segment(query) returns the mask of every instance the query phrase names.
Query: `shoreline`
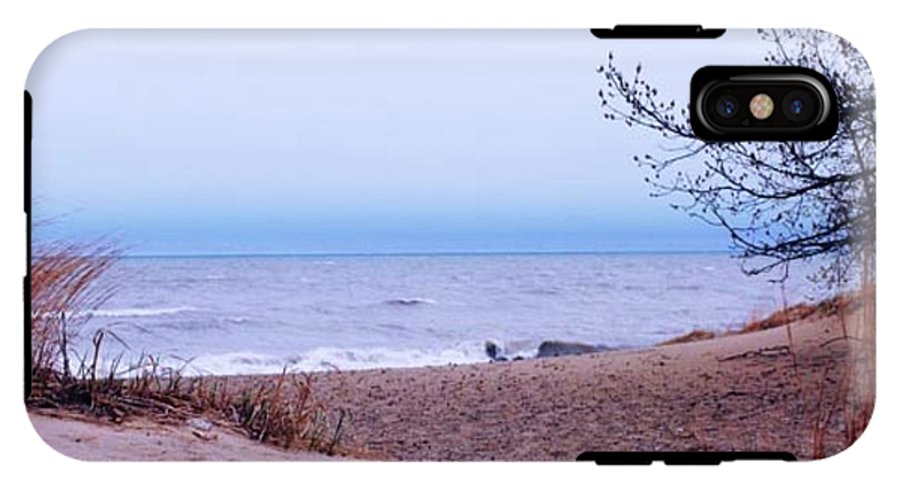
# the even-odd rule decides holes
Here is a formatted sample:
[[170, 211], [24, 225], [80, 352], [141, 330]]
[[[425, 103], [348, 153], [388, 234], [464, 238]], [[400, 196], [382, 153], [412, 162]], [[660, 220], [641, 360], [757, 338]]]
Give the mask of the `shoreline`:
[[[367, 459], [408, 460], [573, 460], [584, 451], [787, 451], [802, 459], [837, 453], [845, 447], [842, 380], [854, 359], [850, 341], [843, 337], [846, 319], [835, 313], [816, 313], [767, 329], [644, 348], [502, 362], [309, 373], [308, 377], [317, 400], [330, 411], [348, 414], [341, 445]], [[225, 381], [230, 388], [256, 388], [277, 382], [278, 374], [213, 376], [209, 379]], [[295, 459], [310, 455], [317, 459], [330, 457], [302, 452], [284, 452]], [[160, 459], [142, 452], [128, 459]], [[247, 457], [264, 456], [247, 446]], [[210, 449], [209, 458], [229, 456]], [[279, 450], [245, 438], [248, 444]], [[812, 442], [818, 432], [821, 439], [817, 447]], [[197, 455], [183, 446], [184, 456]], [[859, 312], [848, 306], [852, 320]], [[823, 421], [823, 408], [831, 414]]]

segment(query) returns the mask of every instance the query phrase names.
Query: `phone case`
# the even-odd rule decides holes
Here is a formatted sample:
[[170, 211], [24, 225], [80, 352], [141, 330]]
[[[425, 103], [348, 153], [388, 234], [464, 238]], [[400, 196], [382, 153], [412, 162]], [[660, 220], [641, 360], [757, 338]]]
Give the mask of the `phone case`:
[[[613, 30], [353, 30], [241, 31], [87, 30], [65, 36], [44, 50], [28, 76], [26, 96], [26, 210], [29, 216], [29, 275], [26, 279], [26, 404], [37, 432], [56, 450], [79, 459], [169, 460], [176, 459], [576, 460], [689, 463], [749, 458], [816, 459], [851, 446], [866, 426], [874, 404], [875, 252], [875, 102], [872, 76], [864, 59], [846, 40], [822, 31], [626, 27]], [[712, 65], [771, 65], [808, 67], [828, 77], [837, 94], [839, 129], [828, 141], [706, 142], [695, 136], [688, 118], [690, 80], [695, 70]]]

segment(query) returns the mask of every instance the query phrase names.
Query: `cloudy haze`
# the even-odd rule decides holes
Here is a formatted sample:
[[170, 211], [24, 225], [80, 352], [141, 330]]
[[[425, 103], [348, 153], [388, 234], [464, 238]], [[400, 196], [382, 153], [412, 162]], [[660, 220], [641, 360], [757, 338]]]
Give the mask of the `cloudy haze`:
[[[626, 67], [642, 60], [645, 43], [600, 41], [581, 29], [566, 31], [84, 31], [65, 37], [49, 47], [36, 63], [26, 84], [34, 99], [33, 182], [36, 218], [53, 218], [56, 224], [38, 231], [38, 236], [89, 239], [112, 236], [135, 254], [495, 251], [622, 251], [726, 249], [727, 241], [721, 233], [670, 209], [665, 200], [649, 198], [643, 171], [631, 164], [631, 155], [662, 144], [653, 135], [601, 120], [596, 93], [602, 78], [594, 71], [612, 49]], [[670, 94], [686, 99], [690, 74], [705, 63], [755, 63], [761, 47], [741, 32], [716, 41], [674, 41], [653, 45], [653, 60], [666, 60], [666, 49], [678, 54], [679, 63], [643, 63], [646, 76]]]

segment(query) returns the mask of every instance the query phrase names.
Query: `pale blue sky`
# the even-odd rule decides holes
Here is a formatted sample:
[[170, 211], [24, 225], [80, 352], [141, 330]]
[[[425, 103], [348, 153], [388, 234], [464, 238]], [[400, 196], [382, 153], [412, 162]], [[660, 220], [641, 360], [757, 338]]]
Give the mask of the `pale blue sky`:
[[724, 250], [726, 236], [669, 208], [666, 200], [649, 198], [643, 171], [631, 164], [630, 155], [660, 149], [655, 135], [602, 120], [596, 94], [602, 79], [594, 70], [612, 49], [625, 67], [641, 61], [646, 75], [668, 93], [686, 100], [690, 74], [704, 64], [760, 63], [766, 48], [751, 31], [731, 32], [716, 41], [599, 41], [586, 30], [546, 31], [86, 31], [66, 36], [49, 47], [36, 62], [26, 85], [34, 97], [33, 175], [36, 219], [54, 218], [56, 225], [38, 230], [37, 235], [81, 239], [113, 237], [135, 254], [333, 252]]

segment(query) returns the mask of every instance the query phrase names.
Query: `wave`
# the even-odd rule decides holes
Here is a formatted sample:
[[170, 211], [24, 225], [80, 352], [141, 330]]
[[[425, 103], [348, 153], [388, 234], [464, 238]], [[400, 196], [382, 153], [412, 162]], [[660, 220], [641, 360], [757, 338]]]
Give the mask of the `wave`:
[[173, 315], [185, 312], [197, 310], [196, 308], [188, 306], [181, 307], [159, 308], [130, 308], [108, 309], [98, 309], [90, 312], [88, 315], [94, 317], [122, 318], [125, 317], [143, 317], [169, 315]]
[[[254, 375], [277, 374], [284, 372], [314, 372], [351, 371], [400, 368], [431, 367], [487, 363], [491, 360], [486, 349], [488, 344], [494, 343], [498, 347], [497, 354], [505, 360], [529, 359], [538, 356], [538, 347], [542, 342], [530, 340], [512, 341], [505, 343], [489, 341], [467, 342], [444, 348], [398, 348], [378, 347], [356, 348], [316, 347], [296, 354], [280, 355], [247, 350], [186, 356], [163, 355], [159, 358], [160, 366], [177, 370], [188, 376], [205, 375]], [[137, 357], [131, 351], [122, 358], [122, 365], [136, 363]], [[105, 373], [111, 359], [105, 357], [100, 370]], [[138, 375], [139, 371], [132, 371], [124, 375]], [[619, 348], [603, 347], [600, 351]]]
[[232, 317], [226, 317], [222, 318], [222, 321], [233, 324], [245, 324], [251, 322], [251, 318], [243, 316], [234, 316]]
[[391, 305], [405, 306], [426, 305], [435, 305], [439, 304], [435, 300], [426, 298], [396, 298], [384, 301], [384, 304]]
[[394, 349], [381, 347], [365, 348], [344, 348], [324, 347], [314, 348], [295, 355], [282, 356], [249, 351], [204, 355], [196, 357], [188, 364], [185, 374], [233, 375], [264, 374], [281, 373], [285, 368], [289, 371], [308, 372], [363, 370], [386, 368], [401, 368], [479, 363], [488, 361], [482, 343], [474, 343], [453, 348], [439, 349]]

